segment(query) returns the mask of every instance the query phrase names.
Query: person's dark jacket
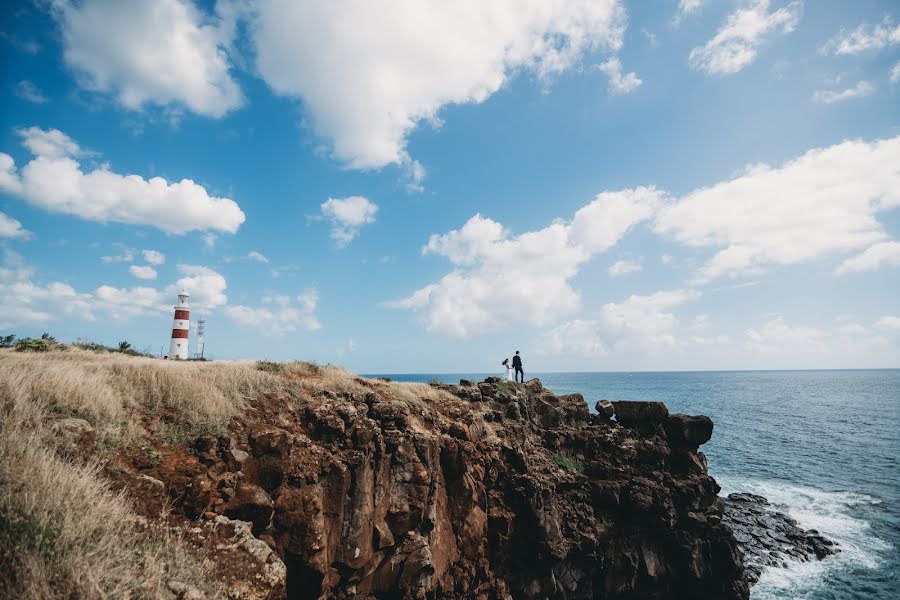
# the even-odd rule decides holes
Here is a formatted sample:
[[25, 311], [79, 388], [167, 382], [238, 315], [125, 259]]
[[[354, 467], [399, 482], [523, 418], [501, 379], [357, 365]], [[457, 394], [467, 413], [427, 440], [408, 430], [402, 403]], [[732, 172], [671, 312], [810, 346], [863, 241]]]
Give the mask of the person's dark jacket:
[[515, 355], [513, 358], [513, 367], [521, 369], [523, 367], [522, 362], [522, 361], [519, 355]]

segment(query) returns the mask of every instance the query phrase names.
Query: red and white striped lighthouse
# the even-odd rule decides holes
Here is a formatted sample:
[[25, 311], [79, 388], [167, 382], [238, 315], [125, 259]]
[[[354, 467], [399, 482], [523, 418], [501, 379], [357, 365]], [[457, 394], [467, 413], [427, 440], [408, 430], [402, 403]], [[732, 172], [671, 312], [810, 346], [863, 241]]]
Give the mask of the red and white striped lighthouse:
[[190, 307], [188, 302], [189, 294], [184, 288], [178, 294], [178, 301], [174, 308], [175, 309], [169, 354], [167, 358], [184, 360], [188, 358], [189, 316]]

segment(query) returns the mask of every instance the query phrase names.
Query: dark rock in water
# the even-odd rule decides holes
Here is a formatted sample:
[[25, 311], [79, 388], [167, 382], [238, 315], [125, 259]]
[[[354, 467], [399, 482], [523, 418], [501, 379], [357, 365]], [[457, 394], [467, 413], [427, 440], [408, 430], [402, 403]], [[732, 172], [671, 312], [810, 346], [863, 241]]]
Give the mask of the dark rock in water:
[[821, 559], [841, 551], [834, 543], [813, 530], [805, 530], [799, 527], [796, 521], [787, 515], [776, 510], [764, 497], [747, 493], [733, 493], [726, 498], [723, 522], [731, 529], [743, 556], [746, 581], [751, 585], [756, 583], [765, 567], [782, 565], [789, 560], [809, 561]]

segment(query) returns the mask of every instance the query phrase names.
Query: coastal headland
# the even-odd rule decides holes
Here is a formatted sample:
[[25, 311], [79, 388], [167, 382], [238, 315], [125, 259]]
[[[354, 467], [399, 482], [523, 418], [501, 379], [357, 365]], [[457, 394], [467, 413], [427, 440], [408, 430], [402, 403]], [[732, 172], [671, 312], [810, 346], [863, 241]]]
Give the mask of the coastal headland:
[[402, 383], [356, 376], [336, 367], [306, 363], [169, 361], [71, 349], [42, 352], [0, 351], [0, 530], [0, 590], [26, 597], [101, 597], [369, 599], [688, 598], [744, 599], [773, 551], [804, 560], [821, 558], [834, 551], [830, 543], [782, 519], [761, 555], [747, 552], [774, 512], [752, 496], [723, 500], [700, 447], [712, 437], [714, 424], [708, 417], [671, 414], [662, 402], [597, 401], [593, 412], [580, 394], [556, 395], [534, 378], [522, 385], [494, 378], [451, 385]]

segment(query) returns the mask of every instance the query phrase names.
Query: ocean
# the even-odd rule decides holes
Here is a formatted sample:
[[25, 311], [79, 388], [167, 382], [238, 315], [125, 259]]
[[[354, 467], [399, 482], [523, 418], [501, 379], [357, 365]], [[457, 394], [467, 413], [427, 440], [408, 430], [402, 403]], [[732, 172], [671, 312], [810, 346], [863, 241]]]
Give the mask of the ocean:
[[[900, 369], [881, 370], [586, 373], [531, 373], [557, 394], [581, 392], [591, 407], [599, 399], [662, 400], [671, 412], [711, 416], [715, 427], [712, 440], [702, 447], [709, 460], [709, 470], [722, 487], [722, 495], [738, 491], [762, 494], [808, 529], [815, 529], [839, 544], [843, 552], [814, 563], [792, 563], [766, 571], [751, 593], [754, 600], [787, 599], [900, 599]], [[480, 380], [488, 374], [385, 374], [393, 380], [456, 383], [461, 378]]]

